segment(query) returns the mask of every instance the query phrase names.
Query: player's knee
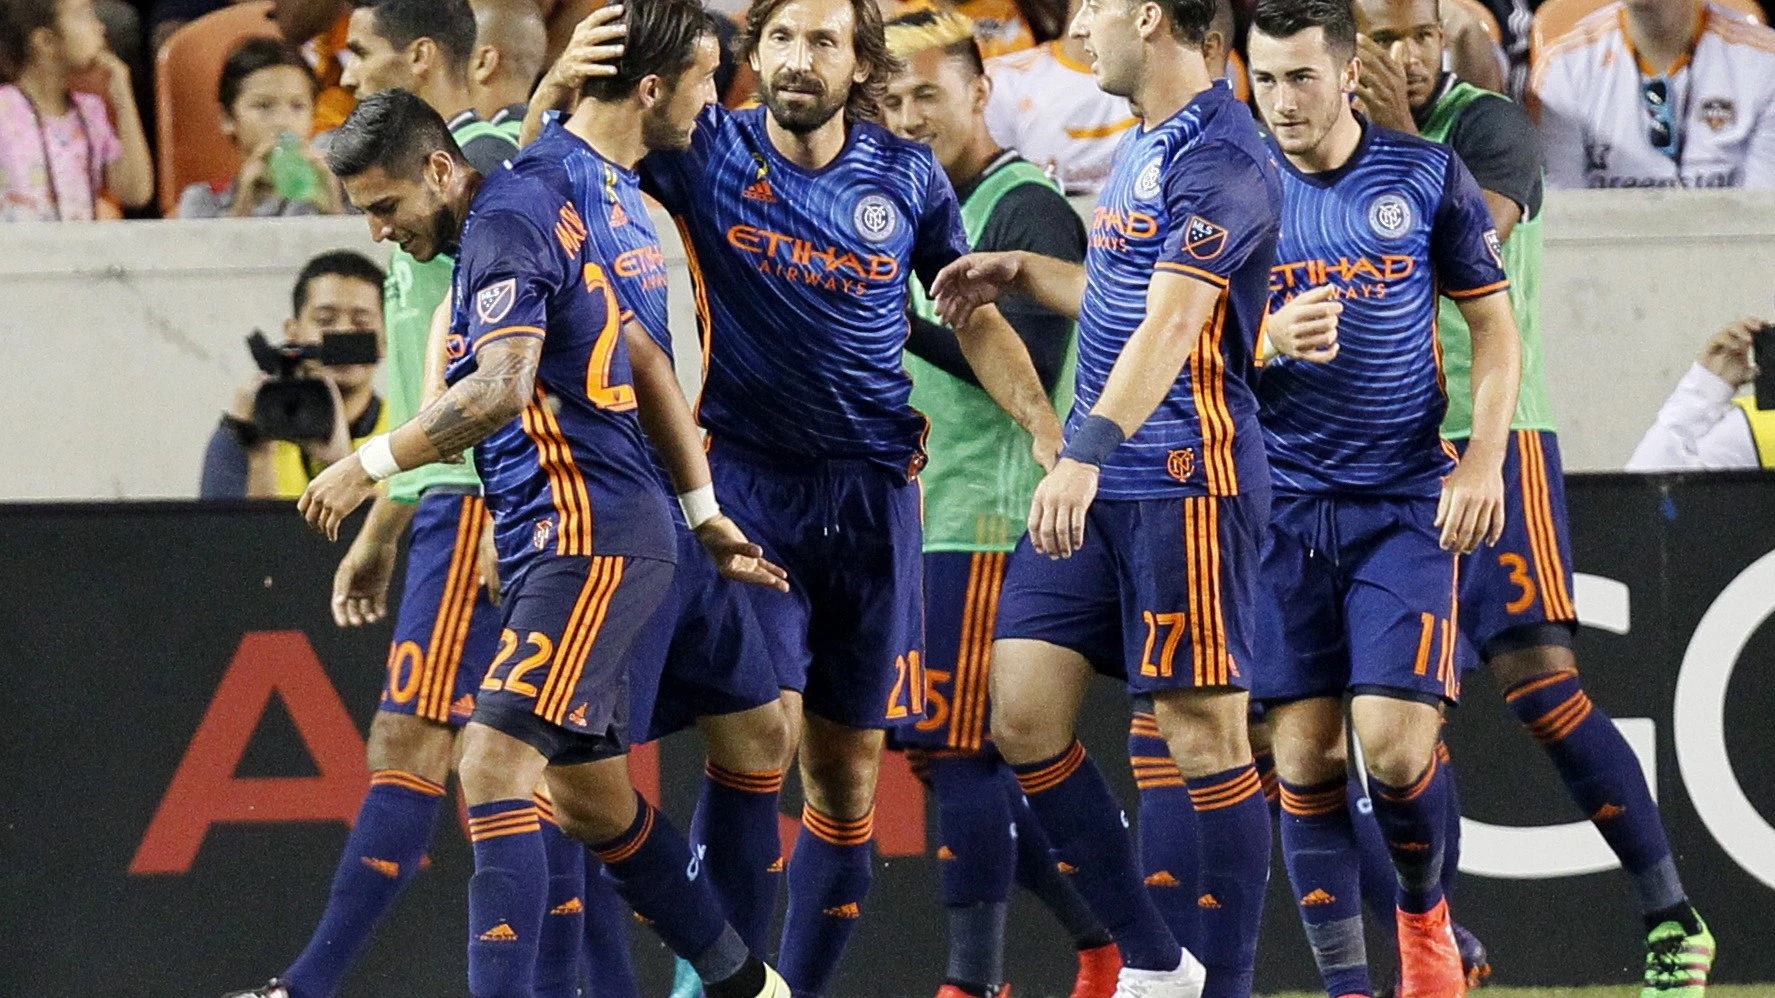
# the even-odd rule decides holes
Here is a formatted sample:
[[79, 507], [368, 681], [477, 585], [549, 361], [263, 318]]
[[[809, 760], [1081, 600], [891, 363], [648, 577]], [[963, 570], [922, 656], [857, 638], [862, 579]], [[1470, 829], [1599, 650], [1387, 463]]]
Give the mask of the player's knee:
[[755, 772], [780, 769], [791, 752], [791, 724], [781, 701], [774, 702], [738, 713], [705, 719], [702, 725], [710, 760], [725, 769], [743, 772]]
[[622, 801], [595, 799], [587, 795], [557, 795], [555, 799], [556, 820], [565, 834], [584, 843], [595, 845], [614, 840], [628, 830], [633, 820], [628, 808], [619, 807]]
[[1398, 741], [1371, 746], [1364, 744], [1364, 758], [1368, 774], [1388, 786], [1403, 787], [1415, 783], [1429, 766], [1434, 756], [1434, 748]]
[[1278, 776], [1295, 785], [1313, 785], [1338, 777], [1346, 771], [1347, 756], [1342, 719], [1341, 703], [1305, 701], [1276, 708], [1270, 715], [1271, 745]]
[[463, 730], [463, 753], [457, 770], [469, 805], [529, 797], [533, 792], [544, 764], [540, 753], [523, 742], [483, 725], [472, 724]]
[[884, 740], [882, 732], [857, 729], [828, 730], [840, 726], [810, 724], [800, 755], [800, 765], [804, 794], [808, 803], [822, 813], [841, 819], [860, 818], [873, 806]]
[[1219, 773], [1251, 761], [1252, 755], [1246, 721], [1249, 705], [1247, 694], [1236, 690], [1189, 690], [1157, 694], [1154, 698], [1154, 712], [1160, 731], [1185, 777], [1192, 778]]
[[1561, 672], [1577, 673], [1575, 658], [1570, 649], [1557, 646], [1539, 646], [1505, 652], [1495, 655], [1487, 662], [1497, 688], [1506, 692], [1524, 683]]
[[414, 774], [436, 783], [444, 783], [452, 766], [456, 733], [450, 726], [414, 716], [378, 710], [372, 721], [366, 755], [370, 770], [398, 770]]
[[1067, 749], [1074, 737], [1071, 725], [1057, 722], [1046, 712], [1034, 708], [1033, 704], [1002, 704], [994, 702], [992, 711], [991, 728], [992, 740], [1003, 757], [1012, 764], [1022, 764], [1052, 757]]

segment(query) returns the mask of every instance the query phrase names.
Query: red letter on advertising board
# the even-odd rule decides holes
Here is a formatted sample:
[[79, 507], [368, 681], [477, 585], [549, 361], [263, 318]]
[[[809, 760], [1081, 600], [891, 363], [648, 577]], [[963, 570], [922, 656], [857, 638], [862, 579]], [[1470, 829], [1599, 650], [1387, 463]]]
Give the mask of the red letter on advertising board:
[[[220, 823], [326, 821], [352, 822], [368, 786], [364, 742], [304, 634], [294, 631], [248, 633], [243, 638], [131, 863], [130, 874], [188, 873], [211, 825]], [[235, 778], [235, 771], [274, 693], [281, 696], [320, 775], [300, 778]]]

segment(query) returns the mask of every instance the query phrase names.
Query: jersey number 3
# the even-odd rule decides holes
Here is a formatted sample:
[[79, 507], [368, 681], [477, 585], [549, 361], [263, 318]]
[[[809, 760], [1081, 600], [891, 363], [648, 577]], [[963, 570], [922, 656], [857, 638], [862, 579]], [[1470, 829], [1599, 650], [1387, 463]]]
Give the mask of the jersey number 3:
[[588, 262], [584, 266], [583, 275], [586, 291], [593, 294], [602, 293], [605, 306], [605, 321], [592, 349], [587, 371], [586, 394], [589, 400], [600, 408], [619, 411], [634, 409], [637, 405], [633, 385], [624, 383], [610, 384], [610, 370], [622, 332], [621, 308], [603, 266]]

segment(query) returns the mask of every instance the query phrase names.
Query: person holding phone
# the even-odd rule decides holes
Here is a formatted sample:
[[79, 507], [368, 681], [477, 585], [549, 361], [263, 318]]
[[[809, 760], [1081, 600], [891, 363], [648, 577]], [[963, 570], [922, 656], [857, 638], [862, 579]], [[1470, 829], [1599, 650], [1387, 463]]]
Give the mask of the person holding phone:
[[[1775, 322], [1745, 317], [1728, 324], [1707, 341], [1697, 359], [1662, 406], [1655, 421], [1636, 448], [1625, 469], [1634, 473], [1685, 470], [1775, 469]], [[1737, 396], [1741, 388], [1756, 383], [1756, 394]]]

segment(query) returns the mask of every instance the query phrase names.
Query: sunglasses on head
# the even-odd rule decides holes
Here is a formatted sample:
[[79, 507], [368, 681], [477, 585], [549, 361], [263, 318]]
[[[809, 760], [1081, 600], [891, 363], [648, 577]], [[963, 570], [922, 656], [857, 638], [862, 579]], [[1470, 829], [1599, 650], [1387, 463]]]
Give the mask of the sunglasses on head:
[[1677, 124], [1670, 102], [1669, 84], [1665, 77], [1660, 76], [1644, 81], [1641, 91], [1642, 103], [1648, 117], [1647, 133], [1649, 143], [1659, 152], [1674, 159], [1677, 155], [1679, 140]]

